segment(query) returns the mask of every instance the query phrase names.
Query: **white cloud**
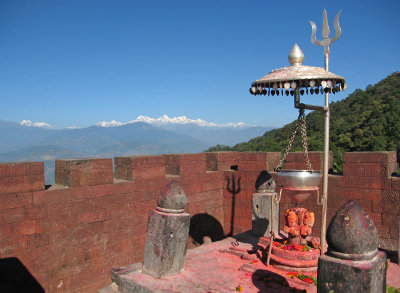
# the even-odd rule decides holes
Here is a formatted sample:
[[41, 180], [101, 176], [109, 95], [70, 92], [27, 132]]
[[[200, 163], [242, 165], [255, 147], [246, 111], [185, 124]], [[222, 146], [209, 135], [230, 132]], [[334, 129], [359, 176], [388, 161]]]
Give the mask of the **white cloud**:
[[32, 127], [47, 128], [54, 128], [53, 126], [47, 123], [43, 122], [33, 122], [29, 120], [22, 120], [20, 123], [20, 125]]
[[130, 123], [141, 122], [158, 125], [173, 124], [194, 124], [205, 127], [243, 127], [247, 126], [243, 122], [233, 123], [219, 124], [211, 122], [208, 122], [199, 118], [197, 119], [191, 119], [185, 116], [180, 116], [171, 118], [165, 114], [158, 118], [152, 118], [144, 115], [140, 115], [134, 120], [124, 123], [125, 122], [120, 122], [113, 120], [109, 122], [105, 121], [97, 123], [97, 126], [108, 127], [118, 126], [125, 125]]

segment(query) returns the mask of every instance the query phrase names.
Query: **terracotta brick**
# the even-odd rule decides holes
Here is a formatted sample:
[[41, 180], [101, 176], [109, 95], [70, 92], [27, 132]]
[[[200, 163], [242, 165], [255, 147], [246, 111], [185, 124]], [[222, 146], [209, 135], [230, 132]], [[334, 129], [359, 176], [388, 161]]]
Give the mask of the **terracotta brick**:
[[391, 239], [399, 239], [399, 227], [389, 227], [390, 240]]
[[15, 208], [2, 210], [0, 213], [0, 225], [11, 223], [13, 223], [21, 221], [25, 219], [25, 211], [23, 207], [19, 207], [21, 208]]
[[84, 224], [91, 223], [100, 222], [105, 220], [105, 214], [106, 214], [105, 210], [95, 210], [97, 211], [93, 211], [81, 213], [77, 215], [77, 220], [78, 224]]
[[345, 198], [349, 200], [351, 199], [356, 201], [362, 199], [378, 201], [382, 201], [382, 192], [380, 189], [376, 189], [356, 188], [339, 188], [340, 192]]
[[25, 210], [24, 210], [26, 218], [29, 219], [39, 219], [46, 218], [48, 215], [48, 211], [47, 209], [48, 205], [34, 205], [26, 207], [25, 206]]
[[395, 202], [397, 203], [391, 202], [381, 202], [382, 210], [383, 215], [399, 215], [400, 213], [400, 202]]
[[22, 176], [39, 175], [43, 175], [44, 173], [44, 163], [42, 162], [15, 162], [11, 163], [0, 163], [0, 177], [15, 177]]
[[[68, 267], [72, 266], [79, 267], [77, 264], [81, 263], [84, 259], [84, 254], [82, 249], [70, 241], [67, 241], [63, 243], [55, 243], [45, 246], [41, 246], [37, 248], [39, 260], [51, 259], [52, 261], [47, 263], [47, 270], [51, 271], [51, 270], [55, 269], [59, 271], [57, 272], [62, 274], [63, 268], [68, 270]], [[71, 273], [67, 271], [66, 273]]]
[[353, 176], [374, 177], [390, 177], [392, 173], [396, 171], [397, 166], [397, 162], [383, 163], [355, 163], [344, 163], [343, 168], [343, 176]]
[[86, 225], [78, 227], [74, 227], [69, 229], [59, 231], [51, 234], [50, 237], [50, 242], [53, 243], [62, 242], [69, 239], [77, 239], [82, 238], [88, 236], [94, 235], [103, 231], [103, 222], [95, 222], [97, 223], [93, 223]]
[[45, 184], [44, 185], [45, 179], [43, 174], [39, 175], [35, 175], [18, 176], [0, 177], [0, 194], [19, 193], [31, 191], [44, 190]]
[[341, 183], [343, 185], [340, 187], [349, 188], [353, 187], [357, 188], [372, 189], [383, 189], [386, 185], [384, 178], [370, 177], [349, 176], [344, 176]]
[[266, 155], [266, 170], [269, 171], [273, 171], [277, 166], [281, 156], [281, 153], [279, 152], [267, 152]]
[[38, 232], [36, 220], [27, 220], [19, 222], [13, 224], [12, 226], [13, 234], [16, 235], [27, 235], [34, 234]]
[[255, 152], [241, 152], [239, 153], [240, 157], [240, 161], [258, 161], [257, 158], [260, 158], [256, 155], [259, 153]]
[[219, 170], [218, 165], [218, 153], [212, 153], [208, 152], [207, 154], [206, 152], [206, 171], [217, 171]]
[[376, 213], [382, 213], [382, 202], [380, 201], [373, 201], [373, 212]]
[[97, 158], [93, 159], [71, 159], [55, 160], [55, 183], [66, 186], [71, 187], [88, 186], [92, 185], [113, 184], [113, 174], [112, 159], [104, 159]]
[[400, 191], [400, 178], [396, 177], [392, 177], [391, 179], [392, 187], [393, 190]]
[[344, 163], [382, 163], [395, 162], [397, 161], [396, 152], [394, 151], [384, 151], [380, 152], [347, 152], [343, 153], [343, 159]]
[[226, 161], [236, 162], [239, 161], [240, 157], [240, 153], [238, 152], [228, 152], [230, 151], [224, 152], [225, 151], [221, 152], [217, 152], [218, 156], [218, 160], [219, 162]]
[[[312, 166], [314, 170], [317, 170], [322, 169], [323, 163], [323, 152], [309, 152], [309, 159]], [[298, 166], [306, 166], [305, 163], [305, 159], [304, 152], [292, 152], [288, 154], [286, 159], [287, 163], [286, 164], [291, 163], [295, 163], [302, 164]], [[329, 154], [329, 158], [328, 162], [329, 168], [332, 168], [333, 156], [331, 151]]]
[[341, 176], [332, 175], [328, 175], [328, 184], [329, 188], [332, 187], [336, 187], [341, 186], [341, 181], [343, 177]]
[[204, 173], [206, 170], [206, 154], [204, 153], [200, 153], [198, 154], [182, 154], [180, 157], [181, 174], [198, 173]]
[[369, 215], [371, 219], [374, 223], [376, 225], [383, 225], [382, 221], [382, 217], [381, 213], [369, 213]]
[[181, 174], [180, 165], [180, 159], [181, 155], [177, 154], [169, 154], [167, 155], [163, 155], [165, 160], [165, 174], [170, 175], [179, 175]]
[[390, 239], [380, 238], [379, 241], [379, 247], [383, 249], [390, 250], [394, 251], [397, 250], [398, 240], [394, 239]]
[[[3, 224], [5, 225], [0, 225], [0, 229], [1, 233], [0, 236], [0, 240], [3, 239], [12, 237], [13, 235], [13, 225], [7, 224]], [[2, 245], [1, 240], [0, 242], [0, 250]]]
[[25, 236], [15, 235], [12, 237], [4, 240], [2, 249], [0, 250], [0, 254], [4, 255], [4, 256], [8, 255], [9, 256], [15, 255], [25, 251], [28, 247], [27, 243], [27, 239]]
[[[140, 178], [144, 178], [144, 179], [154, 177], [165, 177], [165, 161], [164, 156], [134, 156], [136, 157], [131, 157], [133, 166], [133, 179]], [[141, 175], [146, 171], [147, 176]], [[149, 171], [153, 171], [152, 175]]]
[[266, 163], [262, 161], [263, 162], [251, 161], [240, 161], [239, 164], [239, 170], [243, 171], [252, 172], [258, 172], [258, 173], [266, 169]]
[[395, 205], [400, 203], [400, 191], [396, 190], [383, 190], [382, 193], [382, 202], [389, 202]]
[[30, 234], [28, 238], [28, 247], [33, 248], [38, 247], [45, 246], [49, 244], [49, 235], [47, 234]]
[[398, 226], [399, 221], [399, 217], [398, 215], [394, 215], [382, 214], [382, 225], [385, 226], [394, 227]]
[[110, 231], [126, 229], [126, 227], [128, 227], [137, 224], [137, 218], [131, 215], [126, 215], [128, 216], [120, 218], [108, 220], [104, 222], [104, 232], [110, 232]]
[[61, 188], [63, 189], [41, 191], [37, 192], [33, 192], [33, 203], [34, 205], [38, 205], [45, 204], [51, 202], [58, 202], [67, 201], [71, 200], [70, 196], [72, 193], [70, 189], [66, 187]]

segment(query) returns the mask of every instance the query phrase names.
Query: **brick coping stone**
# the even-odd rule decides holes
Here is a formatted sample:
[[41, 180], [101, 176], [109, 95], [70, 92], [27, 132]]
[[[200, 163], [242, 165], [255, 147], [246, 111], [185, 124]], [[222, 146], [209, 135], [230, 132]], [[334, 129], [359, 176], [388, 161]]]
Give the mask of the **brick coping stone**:
[[[190, 292], [197, 293], [236, 292], [236, 288], [240, 285], [245, 293], [266, 292], [298, 292], [317, 293], [317, 286], [302, 282], [296, 279], [287, 278], [287, 271], [280, 270], [271, 266], [267, 267], [253, 254], [248, 254], [247, 251], [252, 251], [256, 247], [258, 239], [252, 235], [250, 231], [213, 243], [188, 250], [185, 268], [180, 274], [159, 279], [141, 273], [142, 263], [138, 263], [119, 268], [111, 269], [112, 284], [100, 290], [99, 293], [131, 292]], [[399, 289], [400, 281], [400, 266], [390, 262], [388, 267], [387, 284]], [[266, 278], [272, 278], [277, 281], [268, 285], [261, 279]], [[285, 278], [290, 286], [283, 286], [278, 283]]]

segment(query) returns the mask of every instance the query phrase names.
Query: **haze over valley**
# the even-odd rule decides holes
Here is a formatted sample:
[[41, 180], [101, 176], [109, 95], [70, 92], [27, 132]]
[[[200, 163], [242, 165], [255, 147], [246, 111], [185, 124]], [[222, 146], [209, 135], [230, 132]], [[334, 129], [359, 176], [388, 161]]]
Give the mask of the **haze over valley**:
[[141, 115], [129, 122], [107, 121], [99, 122], [93, 126], [83, 128], [73, 127], [62, 129], [56, 129], [46, 122], [32, 122], [26, 119], [19, 123], [0, 120], [0, 162], [27, 161], [45, 161], [45, 167], [46, 184], [54, 184], [54, 160], [64, 158], [97, 157], [106, 157], [140, 155], [156, 155], [168, 153], [192, 153], [201, 152], [214, 145], [233, 145], [263, 134], [272, 128], [247, 125], [241, 122], [237, 123], [218, 124], [198, 119], [194, 120], [183, 116], [170, 118], [166, 114], [156, 119]]

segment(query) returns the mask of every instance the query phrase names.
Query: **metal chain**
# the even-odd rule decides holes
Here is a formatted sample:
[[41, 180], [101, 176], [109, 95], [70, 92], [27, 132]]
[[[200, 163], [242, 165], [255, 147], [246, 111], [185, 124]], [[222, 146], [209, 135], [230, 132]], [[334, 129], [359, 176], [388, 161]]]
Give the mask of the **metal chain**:
[[286, 161], [286, 158], [292, 146], [295, 136], [296, 136], [299, 124], [299, 119], [296, 124], [296, 127], [289, 141], [289, 143], [283, 155], [282, 155], [280, 160], [275, 170], [276, 171], [282, 168], [283, 163]]
[[283, 164], [286, 160], [286, 158], [291, 148], [298, 130], [300, 129], [302, 140], [305, 158], [308, 169], [308, 170], [313, 171], [309, 159], [308, 153], [307, 136], [306, 123], [304, 109], [300, 109], [299, 111], [299, 115], [298, 119], [296, 123], [296, 127], [289, 141], [289, 143], [276, 168], [275, 167], [275, 171], [281, 169]]
[[301, 122], [300, 127], [303, 145], [304, 153], [305, 158], [307, 166], [309, 171], [313, 171], [311, 165], [308, 154], [307, 134], [305, 114], [303, 114], [299, 119]]

